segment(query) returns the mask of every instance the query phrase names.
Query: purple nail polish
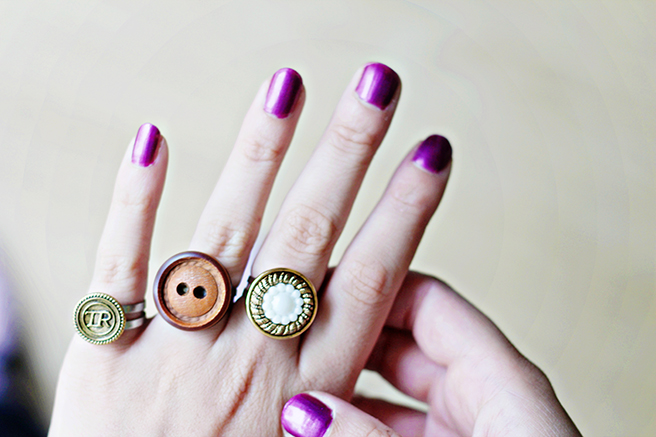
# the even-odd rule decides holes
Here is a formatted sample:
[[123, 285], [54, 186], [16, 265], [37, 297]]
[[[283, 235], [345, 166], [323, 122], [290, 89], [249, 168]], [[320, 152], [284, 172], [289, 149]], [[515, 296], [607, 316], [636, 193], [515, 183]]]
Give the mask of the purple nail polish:
[[300, 92], [302, 85], [302, 79], [299, 73], [292, 69], [288, 68], [283, 68], [275, 72], [269, 86], [264, 107], [265, 111], [279, 118], [286, 118], [291, 112]]
[[394, 96], [397, 89], [400, 83], [400, 78], [392, 69], [381, 63], [370, 63], [364, 69], [360, 81], [356, 88], [356, 92], [362, 100], [377, 107], [382, 110], [388, 106]]
[[332, 411], [327, 406], [317, 399], [307, 394], [298, 394], [290, 399], [283, 408], [281, 416], [281, 422], [284, 429], [290, 434], [295, 437], [323, 437], [332, 422]]
[[149, 166], [153, 163], [160, 140], [160, 132], [157, 127], [146, 122], [145, 124], [141, 125], [136, 136], [134, 143], [132, 155], [132, 163], [145, 167]]
[[445, 137], [437, 135], [431, 135], [422, 142], [417, 149], [413, 158], [413, 162], [422, 168], [432, 173], [437, 173], [445, 169], [451, 160], [452, 156], [452, 149], [450, 143]]

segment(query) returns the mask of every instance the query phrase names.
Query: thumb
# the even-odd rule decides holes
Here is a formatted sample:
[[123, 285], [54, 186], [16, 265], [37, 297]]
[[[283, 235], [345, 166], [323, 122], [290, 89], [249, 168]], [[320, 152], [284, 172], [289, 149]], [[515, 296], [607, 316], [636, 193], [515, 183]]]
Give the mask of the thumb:
[[400, 437], [400, 435], [378, 420], [345, 401], [337, 397], [322, 392], [301, 393], [290, 399], [283, 408], [281, 416], [281, 423], [288, 436], [299, 437], [345, 437], [349, 436], [386, 437]]

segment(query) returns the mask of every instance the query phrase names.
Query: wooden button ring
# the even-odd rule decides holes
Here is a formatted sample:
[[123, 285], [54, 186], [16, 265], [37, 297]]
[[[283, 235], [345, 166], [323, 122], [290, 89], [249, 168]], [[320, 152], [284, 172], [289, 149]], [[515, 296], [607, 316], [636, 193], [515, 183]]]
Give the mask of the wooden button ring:
[[261, 332], [270, 337], [278, 339], [292, 338], [301, 334], [310, 327], [317, 313], [317, 294], [312, 282], [299, 272], [284, 268], [278, 268], [264, 272], [250, 282], [246, 297], [246, 308], [249, 319]]
[[232, 303], [233, 291], [230, 277], [225, 267], [212, 257], [204, 253], [188, 251], [180, 253], [170, 258], [162, 265], [157, 274], [154, 285], [154, 300], [159, 313], [170, 324], [180, 329], [187, 330], [199, 330], [212, 326], [224, 317]]

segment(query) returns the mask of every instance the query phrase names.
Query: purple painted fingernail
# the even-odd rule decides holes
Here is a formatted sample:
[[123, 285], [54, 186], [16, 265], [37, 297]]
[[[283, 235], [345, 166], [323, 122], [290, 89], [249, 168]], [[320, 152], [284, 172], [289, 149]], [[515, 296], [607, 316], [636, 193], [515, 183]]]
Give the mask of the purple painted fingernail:
[[360, 81], [356, 88], [356, 92], [362, 100], [377, 107], [382, 110], [388, 106], [394, 96], [397, 89], [400, 83], [400, 78], [392, 69], [381, 63], [370, 63], [364, 69]]
[[269, 86], [264, 107], [265, 111], [279, 118], [286, 118], [291, 112], [300, 92], [302, 85], [302, 79], [299, 73], [292, 69], [288, 68], [283, 68], [275, 72]]
[[160, 140], [160, 132], [157, 127], [146, 122], [145, 124], [141, 125], [136, 136], [134, 143], [132, 155], [132, 163], [145, 167], [149, 166], [153, 163]]
[[417, 149], [413, 158], [413, 162], [420, 167], [432, 173], [437, 173], [445, 169], [451, 160], [452, 156], [452, 149], [450, 143], [445, 137], [437, 135], [431, 135], [422, 142]]
[[284, 429], [290, 434], [295, 437], [323, 437], [332, 422], [332, 410], [316, 398], [306, 394], [298, 394], [290, 399], [283, 408], [281, 416], [281, 422]]

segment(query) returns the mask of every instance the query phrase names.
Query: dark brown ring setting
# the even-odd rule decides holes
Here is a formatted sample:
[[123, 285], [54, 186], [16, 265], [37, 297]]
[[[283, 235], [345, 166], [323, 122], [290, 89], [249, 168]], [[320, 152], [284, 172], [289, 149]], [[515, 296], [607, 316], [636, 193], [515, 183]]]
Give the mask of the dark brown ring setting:
[[160, 268], [156, 276], [154, 284], [154, 300], [159, 313], [168, 323], [180, 329], [187, 330], [198, 330], [207, 328], [217, 323], [226, 315], [232, 302], [234, 293], [229, 274], [223, 265], [209, 255], [199, 252], [188, 251], [177, 254], [167, 260]]

